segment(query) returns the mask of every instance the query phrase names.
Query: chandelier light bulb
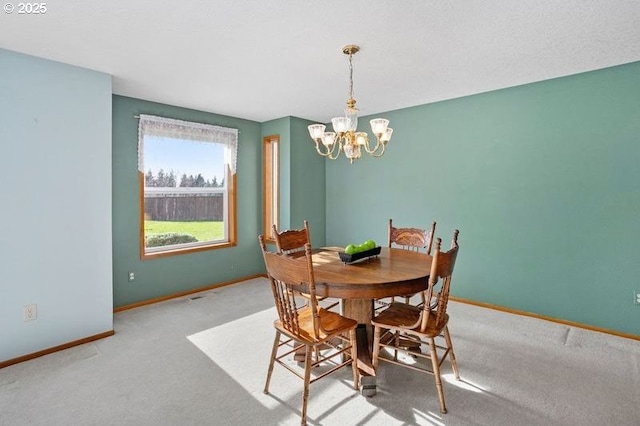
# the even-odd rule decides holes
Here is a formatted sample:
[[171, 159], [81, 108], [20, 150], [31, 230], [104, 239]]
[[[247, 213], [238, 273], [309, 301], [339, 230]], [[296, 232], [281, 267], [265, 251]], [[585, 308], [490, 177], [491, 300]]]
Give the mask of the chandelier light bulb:
[[314, 124], [307, 127], [312, 138], [313, 139], [319, 139], [323, 137], [324, 135], [325, 130], [326, 126], [322, 124]]
[[372, 132], [377, 135], [381, 135], [385, 133], [387, 129], [389, 122], [389, 120], [380, 118], [378, 118], [370, 120], [370, 124], [372, 129]]
[[368, 140], [367, 134], [364, 132], [357, 132], [356, 134], [355, 132], [356, 141], [357, 145], [362, 146], [367, 144]]
[[336, 135], [336, 133], [332, 132], [325, 132], [322, 138], [322, 142], [325, 146], [330, 147], [335, 143]]
[[380, 139], [382, 143], [387, 143], [391, 138], [391, 137], [393, 130], [392, 128], [387, 128], [385, 132], [380, 138]]
[[333, 128], [335, 132], [339, 134], [347, 132], [349, 129], [349, 119], [346, 117], [336, 117], [332, 119]]

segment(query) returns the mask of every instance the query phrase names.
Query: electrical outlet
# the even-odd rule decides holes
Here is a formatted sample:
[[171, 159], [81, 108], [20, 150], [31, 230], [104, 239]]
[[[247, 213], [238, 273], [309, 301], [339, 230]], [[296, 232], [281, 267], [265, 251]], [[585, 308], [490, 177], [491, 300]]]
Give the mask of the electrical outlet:
[[135, 273], [131, 271], [128, 274], [128, 280], [130, 281], [134, 281], [135, 279]]
[[23, 312], [23, 318], [25, 322], [35, 320], [37, 317], [37, 305], [35, 304], [29, 304], [24, 307]]
[[640, 290], [636, 291], [634, 291], [634, 304], [636, 305], [640, 305]]

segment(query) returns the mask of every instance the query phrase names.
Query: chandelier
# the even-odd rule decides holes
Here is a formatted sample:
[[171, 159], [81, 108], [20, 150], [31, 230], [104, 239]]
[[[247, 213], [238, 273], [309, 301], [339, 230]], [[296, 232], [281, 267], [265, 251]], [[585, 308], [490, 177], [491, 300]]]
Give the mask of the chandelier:
[[315, 124], [308, 126], [309, 134], [315, 143], [315, 147], [318, 153], [333, 160], [338, 158], [342, 150], [352, 165], [355, 159], [361, 158], [363, 150], [375, 158], [384, 155], [385, 148], [391, 137], [393, 129], [388, 127], [389, 120], [380, 118], [370, 120], [371, 129], [376, 139], [375, 146], [371, 147], [368, 136], [366, 132], [357, 132], [358, 110], [355, 106], [356, 102], [353, 98], [353, 74], [352, 57], [361, 49], [357, 45], [346, 45], [342, 50], [344, 54], [348, 55], [349, 63], [349, 97], [346, 103], [345, 115], [341, 117], [336, 117], [332, 119], [333, 132], [325, 132], [326, 126], [322, 124]]

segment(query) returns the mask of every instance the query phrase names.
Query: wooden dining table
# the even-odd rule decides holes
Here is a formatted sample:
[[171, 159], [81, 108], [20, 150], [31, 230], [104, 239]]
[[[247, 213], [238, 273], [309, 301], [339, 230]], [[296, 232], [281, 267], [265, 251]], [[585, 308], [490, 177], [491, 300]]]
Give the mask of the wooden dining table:
[[432, 257], [424, 253], [394, 248], [382, 247], [379, 255], [348, 264], [342, 262], [338, 253], [343, 247], [325, 247], [320, 249], [316, 249], [312, 255], [317, 296], [324, 297], [340, 298], [342, 314], [359, 322], [357, 331], [358, 343], [358, 366], [362, 373], [361, 386], [362, 393], [368, 396], [374, 395], [376, 391], [375, 377], [376, 373], [372, 363], [372, 334], [371, 319], [374, 311], [373, 300], [379, 298], [412, 294], [427, 289]]

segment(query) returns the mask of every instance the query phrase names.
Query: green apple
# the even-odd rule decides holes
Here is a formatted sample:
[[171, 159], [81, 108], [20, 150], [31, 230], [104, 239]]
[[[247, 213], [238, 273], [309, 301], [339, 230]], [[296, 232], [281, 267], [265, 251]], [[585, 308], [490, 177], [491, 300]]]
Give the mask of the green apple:
[[367, 249], [372, 249], [376, 247], [376, 244], [374, 240], [368, 239], [364, 244], [369, 248]]
[[348, 244], [345, 249], [345, 253], [349, 255], [355, 254], [357, 251], [357, 247], [353, 244]]

